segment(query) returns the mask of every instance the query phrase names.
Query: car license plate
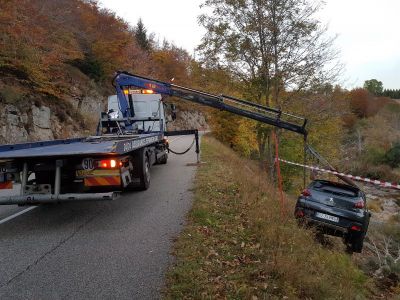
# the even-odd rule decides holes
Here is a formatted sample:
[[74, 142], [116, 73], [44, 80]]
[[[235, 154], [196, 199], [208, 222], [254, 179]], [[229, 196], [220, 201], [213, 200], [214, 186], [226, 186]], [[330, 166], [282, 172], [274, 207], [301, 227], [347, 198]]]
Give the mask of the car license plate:
[[322, 213], [318, 212], [316, 212], [315, 216], [319, 218], [327, 220], [338, 223], [339, 222], [339, 218], [337, 217]]

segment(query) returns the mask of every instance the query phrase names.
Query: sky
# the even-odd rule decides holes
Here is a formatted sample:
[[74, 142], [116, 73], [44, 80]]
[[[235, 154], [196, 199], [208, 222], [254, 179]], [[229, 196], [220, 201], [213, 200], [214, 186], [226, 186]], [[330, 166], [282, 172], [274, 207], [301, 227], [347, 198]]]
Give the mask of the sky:
[[[364, 81], [375, 78], [383, 82], [384, 88], [391, 89], [400, 89], [400, 18], [400, 0], [325, 0], [325, 7], [319, 12], [318, 17], [323, 23], [328, 24], [328, 34], [337, 36], [335, 47], [341, 51], [340, 59], [344, 65], [345, 69], [340, 81], [341, 85], [349, 89], [362, 86]], [[205, 30], [198, 24], [197, 17], [205, 11], [199, 7], [203, 0], [153, 0], [149, 1], [129, 0], [99, 0], [100, 6], [110, 9], [134, 27], [140, 17], [148, 31], [155, 34], [155, 38], [161, 41], [165, 38], [169, 41], [193, 54], [195, 48], [200, 42]]]

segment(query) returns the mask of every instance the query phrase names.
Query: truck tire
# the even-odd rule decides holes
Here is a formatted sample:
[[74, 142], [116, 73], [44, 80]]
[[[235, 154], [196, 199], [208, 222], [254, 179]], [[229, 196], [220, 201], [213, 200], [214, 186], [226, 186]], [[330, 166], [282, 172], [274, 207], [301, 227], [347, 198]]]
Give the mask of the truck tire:
[[139, 171], [139, 177], [140, 181], [139, 186], [138, 185], [139, 190], [146, 190], [149, 188], [150, 184], [150, 162], [148, 157], [146, 153], [146, 151], [141, 151], [139, 159], [139, 165], [138, 163]]
[[159, 159], [158, 164], [167, 164], [168, 156], [168, 155], [166, 152], [164, 156], [163, 155], [161, 159]]

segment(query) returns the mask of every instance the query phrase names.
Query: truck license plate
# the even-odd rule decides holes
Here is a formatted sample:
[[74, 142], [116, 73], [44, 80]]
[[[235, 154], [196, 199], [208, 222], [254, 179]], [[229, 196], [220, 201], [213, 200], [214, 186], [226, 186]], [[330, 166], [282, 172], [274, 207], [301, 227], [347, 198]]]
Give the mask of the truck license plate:
[[93, 170], [76, 170], [76, 175], [77, 177], [81, 177], [93, 175]]
[[338, 223], [339, 222], [339, 218], [337, 217], [322, 213], [318, 212], [316, 212], [315, 216], [319, 218], [327, 220]]

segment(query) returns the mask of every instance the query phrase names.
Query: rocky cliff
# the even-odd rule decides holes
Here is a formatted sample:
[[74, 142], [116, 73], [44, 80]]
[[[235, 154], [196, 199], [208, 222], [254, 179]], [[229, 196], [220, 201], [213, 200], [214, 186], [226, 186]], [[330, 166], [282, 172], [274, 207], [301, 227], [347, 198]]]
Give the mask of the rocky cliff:
[[169, 130], [175, 130], [192, 129], [196, 129], [204, 131], [208, 131], [210, 129], [208, 124], [206, 115], [203, 112], [194, 110], [178, 110], [177, 115], [177, 119], [174, 121], [167, 124], [168, 131]]
[[[105, 97], [94, 93], [90, 96], [71, 97], [69, 101], [61, 105], [56, 103], [51, 104], [42, 104], [37, 101], [28, 101], [24, 105], [8, 104], [1, 105], [0, 110], [0, 144], [7, 144], [20, 143], [30, 141], [37, 141], [77, 137], [94, 134], [99, 114], [104, 109]], [[183, 110], [178, 112], [176, 120], [168, 123], [168, 130], [194, 129], [205, 130], [209, 130], [207, 119], [204, 113], [195, 110], [189, 111]]]

